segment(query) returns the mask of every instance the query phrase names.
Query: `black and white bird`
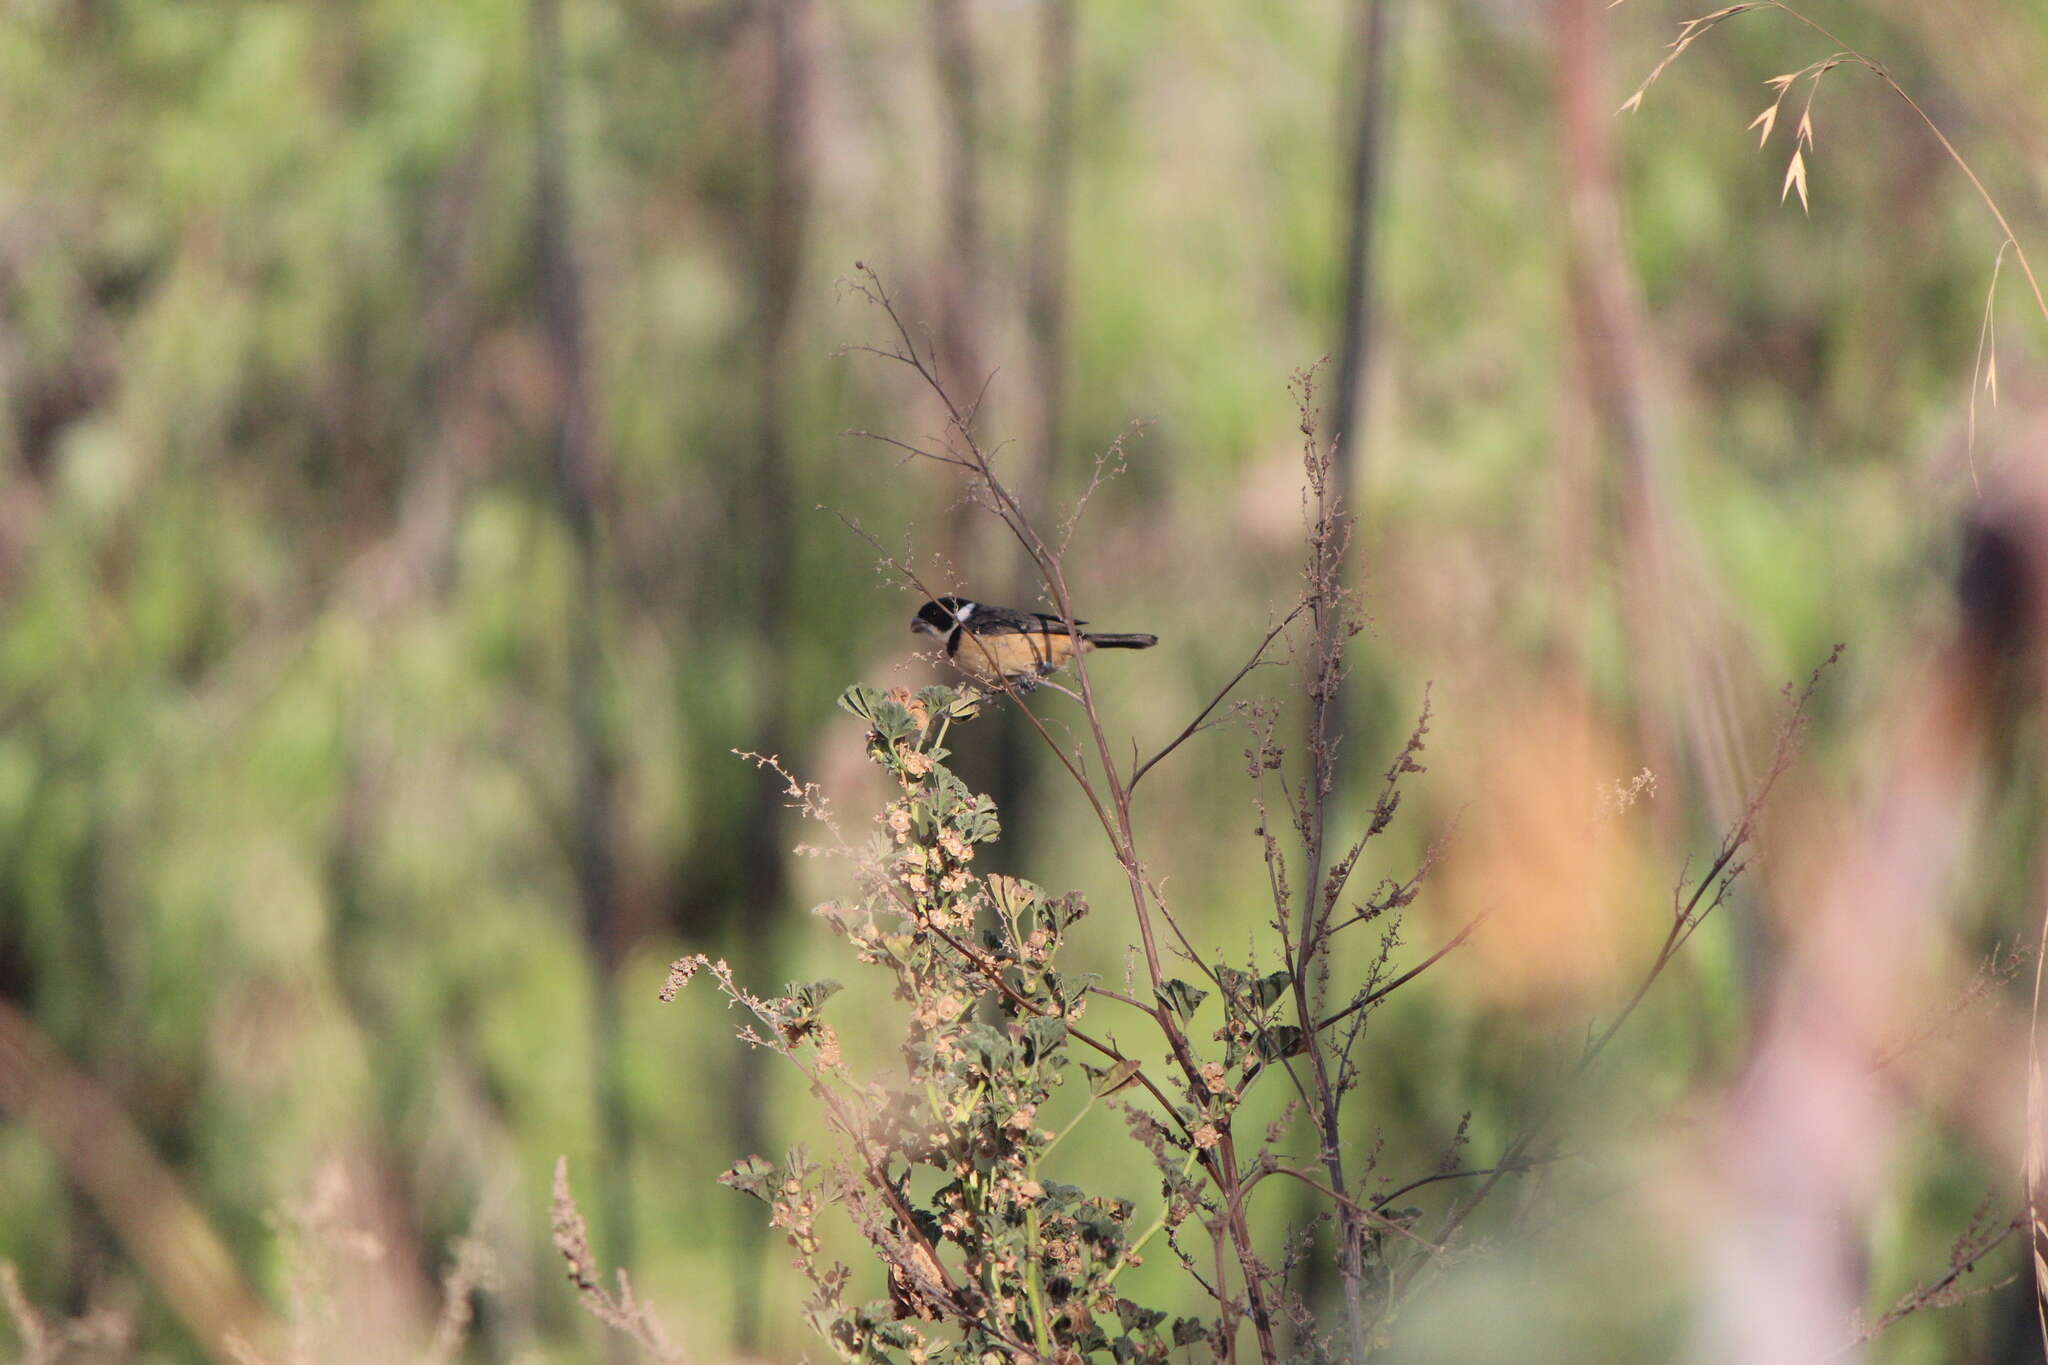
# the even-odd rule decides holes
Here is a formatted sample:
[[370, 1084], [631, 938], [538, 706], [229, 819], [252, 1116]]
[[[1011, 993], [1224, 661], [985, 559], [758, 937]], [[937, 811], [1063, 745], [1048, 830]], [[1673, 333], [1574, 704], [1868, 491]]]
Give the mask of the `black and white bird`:
[[1080, 653], [1099, 648], [1144, 649], [1158, 644], [1157, 636], [1143, 633], [1072, 633], [1058, 616], [984, 604], [956, 596], [943, 596], [924, 605], [912, 620], [912, 629], [944, 640], [947, 658], [976, 681], [998, 689], [1006, 683], [1027, 690]]

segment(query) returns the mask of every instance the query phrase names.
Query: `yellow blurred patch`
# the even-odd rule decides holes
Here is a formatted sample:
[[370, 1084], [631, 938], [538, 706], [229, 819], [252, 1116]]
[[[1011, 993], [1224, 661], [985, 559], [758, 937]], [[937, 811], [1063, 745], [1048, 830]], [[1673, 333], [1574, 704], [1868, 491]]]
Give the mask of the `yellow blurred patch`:
[[1460, 827], [1435, 886], [1437, 908], [1453, 926], [1485, 913], [1461, 977], [1498, 1005], [1529, 1010], [1577, 1009], [1606, 992], [1624, 967], [1639, 961], [1645, 940], [1661, 922], [1642, 896], [1643, 842], [1651, 832], [1644, 803], [1654, 795], [1655, 778], [1629, 759], [1609, 729], [1558, 688], [1536, 688], [1494, 707], [1481, 750], [1487, 759], [1469, 775]]

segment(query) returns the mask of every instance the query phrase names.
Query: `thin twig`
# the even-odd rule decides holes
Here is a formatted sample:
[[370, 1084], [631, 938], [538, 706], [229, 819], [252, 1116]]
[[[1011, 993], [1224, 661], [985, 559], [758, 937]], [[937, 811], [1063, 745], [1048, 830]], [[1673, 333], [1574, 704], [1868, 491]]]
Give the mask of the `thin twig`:
[[1489, 909], [1476, 915], [1440, 948], [1401, 976], [1361, 997], [1337, 1012], [1326, 1017], [1316, 1026], [1318, 1030], [1326, 1029], [1358, 1011], [1369, 1007], [1418, 976], [1453, 951], [1464, 945], [1493, 912]]
[[1134, 790], [1139, 781], [1158, 763], [1201, 729], [1203, 724], [1219, 705], [1223, 703], [1238, 684], [1264, 661], [1266, 651], [1280, 634], [1299, 617], [1308, 605], [1305, 600], [1297, 603], [1287, 616], [1269, 630], [1249, 659], [1224, 685], [1183, 730], [1150, 758], [1135, 766], [1127, 785]]

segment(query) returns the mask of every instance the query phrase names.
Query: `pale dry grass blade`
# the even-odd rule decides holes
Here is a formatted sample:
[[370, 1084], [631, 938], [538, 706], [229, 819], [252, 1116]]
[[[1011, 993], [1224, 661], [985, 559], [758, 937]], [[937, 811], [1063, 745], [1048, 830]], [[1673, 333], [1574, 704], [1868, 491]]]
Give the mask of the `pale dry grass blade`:
[[1993, 269], [1988, 286], [1969, 392], [1967, 423], [1966, 454], [1974, 491], [1981, 497], [1982, 491], [1974, 458], [1977, 429], [1977, 396], [1979, 391], [1978, 374], [1983, 376], [1982, 389], [1989, 394], [1992, 405], [1997, 406], [1995, 306], [1996, 291], [2006, 251], [2015, 244], [2009, 238], [2000, 245], [1995, 257]]
[[1781, 189], [1781, 203], [1793, 189], [1797, 190], [1803, 209], [1810, 214], [1806, 172], [1802, 150], [1795, 149], [1790, 159]]

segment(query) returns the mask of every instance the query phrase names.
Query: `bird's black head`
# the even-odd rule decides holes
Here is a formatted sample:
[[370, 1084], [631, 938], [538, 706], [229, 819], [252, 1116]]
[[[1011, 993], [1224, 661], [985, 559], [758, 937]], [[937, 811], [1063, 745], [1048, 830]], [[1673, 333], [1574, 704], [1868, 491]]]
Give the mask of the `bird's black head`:
[[941, 636], [949, 634], [963, 617], [963, 608], [969, 608], [973, 605], [965, 599], [950, 595], [941, 597], [924, 605], [918, 612], [911, 623], [914, 631]]

